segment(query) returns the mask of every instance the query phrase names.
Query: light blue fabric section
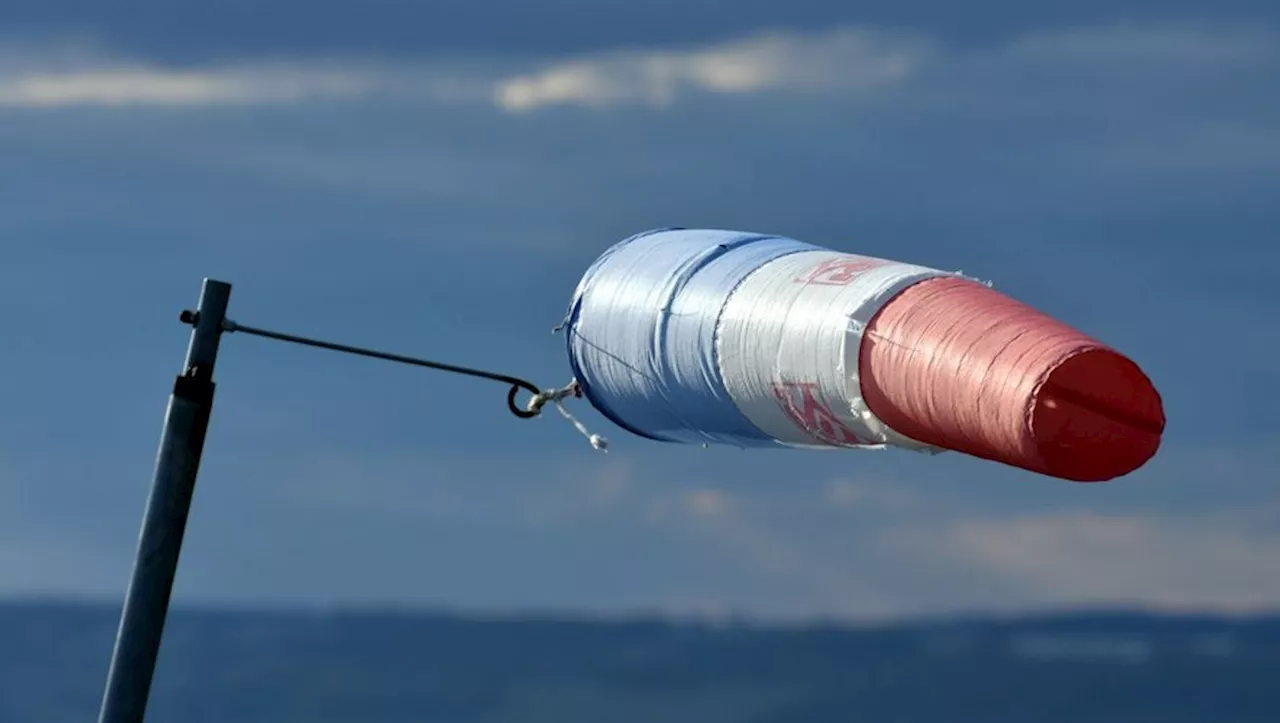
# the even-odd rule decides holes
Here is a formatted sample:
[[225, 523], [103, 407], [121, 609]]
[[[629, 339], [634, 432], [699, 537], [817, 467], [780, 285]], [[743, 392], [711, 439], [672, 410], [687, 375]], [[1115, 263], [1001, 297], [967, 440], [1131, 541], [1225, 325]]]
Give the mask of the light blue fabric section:
[[716, 330], [721, 311], [733, 290], [753, 271], [771, 260], [793, 253], [820, 248], [793, 239], [725, 230], [662, 229], [633, 236], [606, 251], [587, 271], [575, 294], [565, 326], [571, 367], [586, 396], [599, 411], [620, 426], [642, 436], [670, 442], [728, 444], [745, 447], [772, 446], [778, 443], [756, 428], [735, 406], [723, 383], [717, 355]]

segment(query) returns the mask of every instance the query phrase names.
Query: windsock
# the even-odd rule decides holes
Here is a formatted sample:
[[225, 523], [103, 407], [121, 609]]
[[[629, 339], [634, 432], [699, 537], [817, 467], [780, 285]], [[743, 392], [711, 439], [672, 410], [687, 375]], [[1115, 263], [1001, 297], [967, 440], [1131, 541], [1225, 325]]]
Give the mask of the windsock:
[[590, 266], [575, 291], [564, 324], [570, 362], [579, 390], [600, 413], [625, 430], [649, 439], [687, 444], [844, 449], [901, 448], [931, 453], [954, 451], [1071, 481], [1102, 481], [1125, 475], [1145, 464], [1158, 450], [1165, 422], [1161, 399], [1148, 377], [1133, 361], [1093, 338], [958, 273], [831, 250], [789, 238], [736, 231], [674, 228], [642, 232], [609, 248]]

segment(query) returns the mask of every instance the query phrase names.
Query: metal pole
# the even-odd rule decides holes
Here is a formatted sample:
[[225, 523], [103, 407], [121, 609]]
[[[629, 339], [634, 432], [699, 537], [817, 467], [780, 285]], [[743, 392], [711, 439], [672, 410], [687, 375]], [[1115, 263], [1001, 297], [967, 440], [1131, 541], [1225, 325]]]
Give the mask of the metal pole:
[[183, 321], [193, 324], [183, 373], [177, 377], [168, 405], [150, 493], [141, 529], [130, 583], [123, 608], [99, 716], [99, 723], [143, 723], [205, 437], [210, 418], [214, 393], [213, 373], [231, 288], [228, 283], [205, 278], [197, 313], [183, 312]]

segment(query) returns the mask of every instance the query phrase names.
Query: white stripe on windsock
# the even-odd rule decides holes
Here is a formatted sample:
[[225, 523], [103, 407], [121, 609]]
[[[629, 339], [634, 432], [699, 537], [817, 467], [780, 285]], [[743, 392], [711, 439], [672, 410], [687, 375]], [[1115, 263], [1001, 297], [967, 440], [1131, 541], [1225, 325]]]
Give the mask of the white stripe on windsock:
[[747, 277], [732, 294], [721, 315], [717, 341], [724, 385], [738, 407], [758, 429], [787, 445], [810, 447], [880, 447], [887, 444], [922, 449], [929, 447], [895, 433], [878, 420], [863, 403], [858, 380], [858, 356], [864, 328], [877, 311], [900, 290], [923, 279], [946, 275], [943, 271], [870, 257], [822, 250], [792, 254], [766, 263]]

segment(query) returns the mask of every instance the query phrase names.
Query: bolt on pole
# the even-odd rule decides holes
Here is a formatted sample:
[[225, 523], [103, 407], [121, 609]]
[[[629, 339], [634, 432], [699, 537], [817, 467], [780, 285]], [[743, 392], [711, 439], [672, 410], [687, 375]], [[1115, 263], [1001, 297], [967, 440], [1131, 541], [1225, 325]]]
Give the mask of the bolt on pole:
[[210, 419], [215, 388], [213, 373], [226, 316], [231, 284], [205, 278], [196, 313], [183, 312], [183, 321], [193, 325], [183, 371], [177, 378], [170, 395], [151, 488], [140, 533], [130, 584], [125, 598], [99, 716], [99, 723], [143, 723], [204, 443]]

